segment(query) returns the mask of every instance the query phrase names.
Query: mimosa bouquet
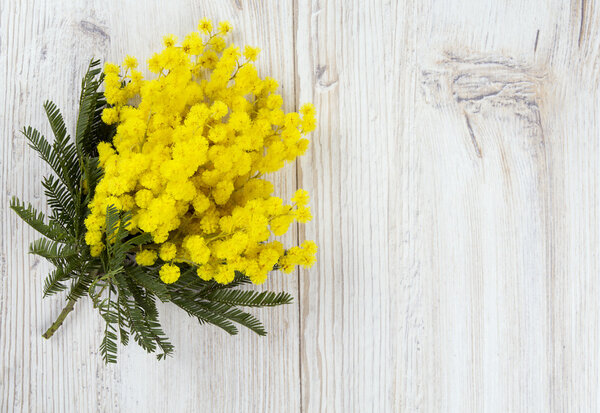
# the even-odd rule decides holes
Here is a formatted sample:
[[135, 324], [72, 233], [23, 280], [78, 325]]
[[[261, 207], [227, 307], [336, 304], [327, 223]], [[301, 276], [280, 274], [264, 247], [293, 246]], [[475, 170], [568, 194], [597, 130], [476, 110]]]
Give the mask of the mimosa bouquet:
[[127, 56], [121, 66], [106, 63], [102, 72], [99, 61], [92, 61], [82, 82], [78, 117], [73, 140], [69, 135], [61, 114], [51, 101], [43, 104], [55, 139], [51, 142], [30, 126], [22, 132], [53, 172], [42, 180], [51, 213], [47, 216], [13, 198], [10, 206], [22, 219], [45, 237], [32, 243], [29, 252], [43, 257], [56, 267], [45, 280], [44, 297], [68, 289], [64, 310], [42, 337], [51, 338], [80, 297], [89, 296], [106, 324], [100, 350], [105, 362], [116, 362], [117, 343], [127, 344], [130, 336], [148, 352], [157, 352], [160, 360], [174, 351], [159, 322], [156, 300], [171, 302], [202, 323], [211, 323], [234, 335], [238, 323], [261, 335], [267, 334], [259, 320], [239, 307], [265, 307], [290, 303], [293, 299], [288, 293], [236, 288], [249, 283], [262, 284], [272, 271], [292, 272], [298, 264], [308, 268], [315, 262], [316, 244], [307, 240], [299, 246], [286, 246], [272, 237], [284, 235], [295, 222], [304, 223], [311, 219], [308, 193], [300, 188], [288, 203], [273, 195], [275, 186], [264, 177], [304, 154], [309, 143], [305, 136], [315, 128], [315, 109], [308, 103], [297, 112], [284, 113], [276, 80], [259, 76], [253, 64], [260, 50], [247, 46], [242, 50], [224, 39], [233, 27], [226, 21], [215, 26], [207, 19], [201, 20], [197, 31], [189, 33], [180, 43], [171, 35], [164, 37], [164, 49], [147, 60], [152, 79], [145, 79], [134, 57]]

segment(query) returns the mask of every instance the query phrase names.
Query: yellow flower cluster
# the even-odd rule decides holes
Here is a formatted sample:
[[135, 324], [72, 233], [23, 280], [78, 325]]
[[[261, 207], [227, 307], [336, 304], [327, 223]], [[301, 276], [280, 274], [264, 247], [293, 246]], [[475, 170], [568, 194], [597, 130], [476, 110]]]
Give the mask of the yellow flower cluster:
[[111, 63], [105, 66], [105, 96], [110, 107], [103, 110], [102, 119], [106, 124], [119, 124], [112, 143], [102, 143], [98, 146], [99, 162], [105, 174], [97, 186], [86, 223], [87, 230], [86, 241], [95, 257], [103, 252], [106, 210], [111, 204], [120, 210], [133, 212], [129, 231], [151, 233], [153, 242], [137, 252], [136, 261], [141, 266], [161, 265], [159, 275], [165, 283], [175, 282], [180, 274], [179, 262], [193, 265], [202, 279], [226, 283], [233, 281], [236, 271], [243, 273], [255, 283], [265, 282], [269, 270], [278, 269], [291, 273], [297, 264], [308, 268], [314, 263], [317, 247], [312, 241], [287, 249], [278, 241], [269, 241], [269, 237], [284, 235], [294, 221], [305, 223], [311, 219], [308, 193], [301, 189], [296, 192], [289, 206], [273, 195], [274, 187], [263, 175], [281, 168], [306, 151], [309, 141], [303, 136], [315, 129], [315, 109], [310, 103], [302, 106], [299, 112], [286, 113], [282, 110], [283, 98], [275, 92], [279, 84], [272, 78], [260, 78], [253, 63], [259, 52], [258, 48], [246, 47], [242, 53], [234, 44], [227, 45], [224, 36], [232, 30], [229, 22], [221, 22], [214, 31], [212, 21], [203, 18], [198, 27], [199, 31], [188, 34], [179, 45], [172, 34], [164, 38], [165, 49], [148, 60], [148, 69], [159, 76], [147, 81], [137, 69], [137, 60], [127, 55], [122, 68]]

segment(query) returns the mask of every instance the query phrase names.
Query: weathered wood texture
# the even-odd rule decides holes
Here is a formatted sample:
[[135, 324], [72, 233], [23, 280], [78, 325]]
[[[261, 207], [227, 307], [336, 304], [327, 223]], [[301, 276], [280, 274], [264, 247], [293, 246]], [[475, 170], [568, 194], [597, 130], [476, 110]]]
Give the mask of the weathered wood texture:
[[[0, 168], [0, 411], [62, 412], [265, 411], [273, 412], [600, 411], [600, 7], [595, 1], [364, 1], [360, 0], [75, 2], [9, 0], [0, 3]], [[299, 185], [312, 192], [315, 220], [288, 238], [318, 240], [320, 261], [309, 271], [272, 277], [268, 287], [288, 290], [298, 298], [294, 305], [259, 312], [271, 334], [264, 339], [244, 331], [232, 338], [214, 328], [197, 326], [192, 320], [165, 305], [163, 320], [178, 349], [175, 358], [160, 363], [132, 346], [121, 352], [118, 366], [104, 367], [97, 354], [103, 324], [89, 303], [80, 304], [51, 342], [44, 342], [39, 335], [62, 308], [61, 297], [42, 301], [40, 292], [47, 265], [26, 254], [28, 243], [37, 237], [6, 208], [12, 194], [44, 205], [39, 179], [46, 171], [17, 132], [24, 124], [45, 127], [41, 102], [52, 97], [73, 126], [80, 77], [91, 55], [115, 61], [129, 53], [145, 59], [158, 47], [162, 33], [186, 34], [202, 15], [234, 22], [236, 42], [261, 46], [260, 70], [279, 78], [288, 110], [313, 100], [320, 118], [309, 152], [297, 165], [278, 175], [278, 187], [286, 197]]]

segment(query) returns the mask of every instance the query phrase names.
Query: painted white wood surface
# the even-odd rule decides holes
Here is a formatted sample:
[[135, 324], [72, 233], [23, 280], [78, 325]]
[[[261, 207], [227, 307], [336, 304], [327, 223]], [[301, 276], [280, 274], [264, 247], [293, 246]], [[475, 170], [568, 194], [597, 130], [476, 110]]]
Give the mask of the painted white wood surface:
[[[281, 412], [427, 412], [448, 411], [533, 412], [600, 411], [600, 6], [592, 0], [462, 1], [271, 0], [76, 2], [4, 0], [0, 5], [0, 232], [0, 411], [55, 412]], [[291, 276], [275, 275], [267, 286], [290, 291], [297, 297], [295, 305], [257, 312], [271, 332], [265, 339], [244, 331], [236, 338], [210, 327], [202, 327], [165, 305], [163, 321], [177, 348], [175, 358], [160, 363], [132, 346], [121, 352], [118, 366], [104, 367], [97, 354], [103, 324], [89, 303], [80, 303], [53, 340], [46, 342], [39, 336], [62, 308], [61, 297], [41, 301], [41, 285], [49, 266], [25, 253], [35, 236], [6, 207], [13, 194], [43, 206], [39, 179], [46, 171], [17, 131], [28, 123], [47, 131], [40, 103], [53, 98], [73, 125], [80, 77], [91, 55], [116, 61], [128, 53], [144, 58], [157, 48], [163, 33], [187, 34], [203, 15], [234, 22], [236, 42], [261, 46], [260, 70], [279, 78], [288, 110], [312, 100], [319, 112], [319, 125], [307, 156], [277, 177], [280, 190], [288, 196], [299, 185], [312, 192], [315, 220], [289, 239], [316, 239], [320, 247], [317, 267]]]

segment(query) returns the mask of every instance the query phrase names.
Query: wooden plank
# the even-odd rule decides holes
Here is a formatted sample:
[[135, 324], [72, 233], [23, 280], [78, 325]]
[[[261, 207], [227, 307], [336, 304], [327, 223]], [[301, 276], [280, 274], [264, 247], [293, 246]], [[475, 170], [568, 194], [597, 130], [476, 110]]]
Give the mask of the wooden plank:
[[[47, 264], [27, 254], [29, 242], [37, 237], [31, 229], [22, 224], [8, 207], [10, 197], [17, 195], [33, 203], [35, 207], [45, 209], [40, 179], [47, 171], [19, 133], [22, 127], [29, 124], [40, 127], [44, 133], [49, 131], [41, 106], [44, 100], [52, 98], [63, 108], [69, 125], [74, 123], [78, 84], [90, 53], [97, 53], [105, 40], [83, 32], [78, 21], [72, 22], [68, 9], [65, 14], [56, 13], [50, 3], [12, 2], [0, 8], [1, 51], [2, 119], [2, 174], [0, 200], [2, 247], [0, 323], [2, 327], [0, 339], [0, 411], [67, 411], [71, 409], [111, 411], [112, 402], [112, 383], [113, 370], [101, 368], [95, 352], [98, 345], [99, 321], [88, 305], [80, 306], [65, 330], [50, 343], [44, 343], [41, 337], [42, 329], [57, 316], [63, 303], [62, 299], [41, 300], [42, 278], [50, 269]], [[94, 391], [81, 391], [82, 385], [88, 388]]]
[[300, 161], [299, 185], [312, 193], [316, 220], [306, 228], [303, 238], [316, 239], [320, 249], [316, 269], [301, 275], [301, 345], [303, 409], [309, 411], [394, 411], [394, 363], [402, 363], [408, 354], [395, 348], [402, 330], [409, 334], [417, 328], [405, 300], [414, 293], [406, 291], [395, 297], [391, 289], [401, 290], [400, 285], [414, 289], [408, 280], [416, 278], [404, 245], [411, 240], [410, 220], [412, 197], [418, 194], [409, 186], [415, 173], [411, 145], [416, 141], [408, 128], [411, 117], [414, 88], [410, 65], [415, 60], [411, 54], [412, 38], [410, 10], [394, 3], [350, 1], [300, 1], [297, 30], [299, 101], [314, 101], [318, 111], [319, 124], [307, 156]]
[[[434, 410], [565, 411], [594, 411], [598, 409], [597, 389], [598, 307], [582, 309], [581, 298], [597, 296], [598, 263], [588, 249], [597, 249], [598, 222], [594, 210], [598, 198], [591, 200], [581, 190], [567, 189], [566, 182], [590, 181], [586, 191], [598, 192], [597, 168], [590, 161], [598, 156], [598, 126], [588, 122], [594, 115], [581, 116], [581, 103], [597, 108], [597, 74], [590, 70], [598, 56], [597, 39], [588, 39], [596, 49], [579, 49], [579, 21], [559, 1], [540, 11], [538, 2], [525, 2], [516, 7], [496, 8], [485, 2], [467, 6], [456, 3], [442, 9], [433, 4], [423, 4], [418, 12], [421, 33], [417, 45], [420, 93], [416, 98], [417, 126], [423, 139], [423, 181], [421, 189], [428, 203], [421, 206], [421, 216], [431, 224], [421, 230], [431, 245], [420, 254], [423, 271], [429, 276], [429, 288], [425, 321], [430, 333], [423, 344], [428, 360], [426, 374], [431, 385], [424, 395], [425, 406]], [[572, 215], [589, 224], [585, 231], [587, 242], [575, 244], [567, 240], [583, 231], [565, 218]], [[590, 147], [585, 168], [581, 168], [566, 148]], [[588, 339], [585, 345], [572, 346], [581, 334]], [[588, 6], [588, 23], [599, 21]], [[574, 371], [576, 364], [585, 365], [590, 369]], [[575, 377], [580, 386], [571, 387]]]
[[[16, 131], [28, 123], [48, 132], [41, 106], [44, 99], [52, 98], [64, 112], [68, 125], [73, 126], [80, 80], [88, 61], [93, 56], [119, 61], [127, 54], [136, 55], [141, 62], [161, 46], [161, 35], [172, 33], [182, 36], [196, 28], [197, 22], [203, 16], [231, 21], [235, 27], [234, 42], [242, 44], [253, 44], [263, 49], [258, 65], [261, 73], [279, 79], [287, 110], [293, 109], [295, 101], [294, 88], [293, 2], [214, 2], [210, 5], [189, 1], [136, 3], [110, 2], [81, 2], [59, 6], [54, 2], [11, 2], [1, 7], [0, 59], [2, 92], [2, 183], [0, 205], [2, 232], [2, 260], [0, 314], [1, 331], [0, 411], [101, 411], [235, 411], [300, 410], [298, 323], [298, 304], [255, 312], [264, 322], [270, 334], [264, 338], [245, 331], [233, 338], [211, 326], [199, 326], [183, 313], [167, 306], [161, 306], [165, 328], [176, 346], [175, 358], [160, 363], [133, 345], [121, 352], [118, 366], [104, 367], [97, 352], [103, 330], [100, 318], [88, 302], [78, 304], [75, 312], [51, 341], [44, 343], [40, 335], [63, 306], [62, 297], [41, 301], [42, 280], [49, 266], [26, 254], [28, 244], [37, 236], [24, 226], [6, 206], [12, 194], [33, 202], [37, 206], [44, 206], [39, 179], [47, 171]], [[276, 185], [282, 196], [289, 198], [295, 189], [295, 167], [289, 167], [276, 177]], [[264, 288], [288, 291], [297, 296], [297, 277], [275, 274]], [[294, 232], [285, 240], [289, 245], [298, 239]]]
[[301, 336], [303, 407], [308, 411], [597, 411], [598, 407], [598, 147], [598, 9], [590, 2], [551, 2], [541, 9], [538, 2], [522, 2], [517, 6], [494, 2], [322, 2], [300, 1], [298, 22], [299, 100], [315, 100], [321, 122], [308, 158], [302, 161], [299, 184], [315, 194], [316, 223], [301, 236], [318, 240], [321, 252], [317, 271], [301, 278]]

